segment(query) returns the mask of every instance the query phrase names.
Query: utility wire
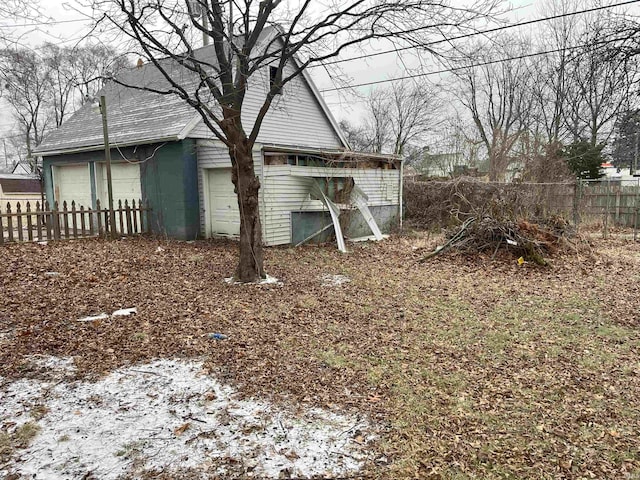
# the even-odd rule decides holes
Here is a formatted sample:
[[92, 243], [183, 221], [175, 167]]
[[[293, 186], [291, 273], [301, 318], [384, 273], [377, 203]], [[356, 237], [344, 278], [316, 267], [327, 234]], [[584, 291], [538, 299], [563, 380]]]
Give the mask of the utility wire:
[[320, 90], [321, 93], [343, 90], [359, 87], [376, 85], [386, 83], [429, 76], [474, 68], [529, 58], [572, 50], [599, 45], [604, 45], [614, 43], [623, 39], [617, 38], [612, 40], [606, 40], [568, 47], [561, 48], [516, 56], [493, 60], [456, 67], [452, 67], [440, 70], [381, 80], [337, 87]]
[[453, 41], [505, 30], [518, 27], [579, 15], [632, 4], [640, 2], [640, 0], [629, 0], [610, 5], [595, 7], [583, 10], [556, 15], [517, 23], [475, 32], [443, 39], [426, 43], [419, 45], [415, 45], [362, 55], [343, 59], [339, 59], [318, 64], [311, 65], [307, 68], [313, 68], [342, 63], [356, 60], [365, 59], [377, 56], [436, 45]]
[[78, 19], [58, 20], [46, 21], [30, 23], [26, 23], [13, 25], [6, 25], [0, 24], [0, 29], [13, 29], [25, 27], [41, 26], [45, 26], [62, 24], [71, 23], [84, 22], [91, 21], [91, 18], [87, 18], [85, 19]]

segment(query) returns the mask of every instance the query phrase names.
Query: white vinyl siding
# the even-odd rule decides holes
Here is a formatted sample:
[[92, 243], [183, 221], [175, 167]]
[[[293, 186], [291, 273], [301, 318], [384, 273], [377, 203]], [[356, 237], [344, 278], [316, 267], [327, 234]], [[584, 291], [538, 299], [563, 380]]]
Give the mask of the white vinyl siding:
[[278, 245], [291, 243], [291, 211], [317, 211], [325, 209], [321, 201], [312, 199], [309, 193], [313, 178], [350, 177], [354, 179], [355, 184], [359, 186], [369, 198], [368, 203], [370, 207], [389, 205], [399, 205], [399, 190], [400, 170], [392, 170], [356, 168], [329, 168], [280, 165], [264, 166], [264, 174], [262, 202], [264, 207], [263, 222], [264, 240], [266, 245]]
[[63, 208], [63, 202], [67, 202], [68, 209], [71, 209], [71, 204], [74, 200], [77, 208], [83, 206], [88, 209], [92, 206], [91, 195], [91, 183], [90, 168], [88, 163], [75, 165], [53, 166], [54, 190], [54, 196], [59, 205], [60, 210]]
[[[291, 243], [291, 211], [320, 211], [324, 209], [322, 202], [311, 198], [309, 192], [314, 178], [351, 177], [369, 198], [368, 203], [370, 207], [389, 205], [399, 205], [399, 190], [400, 171], [391, 169], [367, 168], [331, 168], [282, 165], [271, 165], [263, 166], [261, 150], [254, 150], [254, 165], [257, 176], [261, 179], [260, 200], [260, 211], [264, 244], [268, 246], [287, 244]], [[210, 210], [207, 206], [210, 193], [205, 193], [209, 188], [209, 173], [211, 169], [230, 169], [231, 165], [227, 148], [219, 142], [211, 141], [198, 141], [198, 178], [201, 203], [201, 231], [207, 236], [211, 236], [211, 220], [207, 216]]]
[[[276, 97], [269, 111], [265, 117], [257, 139], [257, 143], [275, 145], [298, 146], [314, 148], [336, 149], [344, 147], [342, 143], [307, 82], [302, 76], [298, 76], [285, 86], [283, 94]], [[268, 69], [264, 68], [251, 77], [243, 105], [242, 120], [248, 136], [252, 128], [259, 111], [266, 97], [268, 85]], [[213, 139], [213, 135], [202, 121], [187, 135], [192, 138]]]

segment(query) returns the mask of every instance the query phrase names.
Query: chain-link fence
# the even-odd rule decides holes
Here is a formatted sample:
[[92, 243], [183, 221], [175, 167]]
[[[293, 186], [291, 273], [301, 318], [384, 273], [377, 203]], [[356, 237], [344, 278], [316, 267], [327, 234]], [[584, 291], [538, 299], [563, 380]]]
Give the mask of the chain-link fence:
[[574, 182], [542, 183], [504, 183], [484, 182], [469, 177], [448, 181], [422, 181], [406, 180], [404, 186], [404, 199], [406, 220], [410, 224], [427, 228], [448, 226], [454, 222], [461, 221], [470, 214], [481, 212], [505, 214], [515, 218], [547, 218], [551, 216], [561, 216], [573, 225], [602, 230], [604, 237], [608, 236], [613, 228], [633, 229], [634, 239], [638, 236], [638, 214], [640, 207], [640, 178], [629, 180], [604, 179], [600, 180], [578, 180]]

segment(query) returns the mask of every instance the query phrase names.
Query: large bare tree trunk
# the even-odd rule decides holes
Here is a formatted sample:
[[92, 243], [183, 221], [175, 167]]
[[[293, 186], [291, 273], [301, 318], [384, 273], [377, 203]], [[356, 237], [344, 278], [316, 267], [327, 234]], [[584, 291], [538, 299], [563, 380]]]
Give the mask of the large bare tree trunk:
[[237, 196], [241, 220], [240, 225], [239, 260], [235, 274], [235, 280], [242, 282], [254, 282], [266, 277], [263, 266], [263, 252], [262, 233], [259, 206], [259, 196], [260, 182], [255, 173], [251, 145], [243, 132], [228, 132], [228, 138], [234, 142], [229, 148], [229, 152], [233, 166], [232, 179]]

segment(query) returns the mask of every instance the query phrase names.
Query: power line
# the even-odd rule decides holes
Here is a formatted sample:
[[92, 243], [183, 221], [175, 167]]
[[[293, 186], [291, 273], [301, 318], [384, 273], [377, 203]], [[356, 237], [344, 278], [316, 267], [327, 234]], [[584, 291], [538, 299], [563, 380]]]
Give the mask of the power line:
[[20, 24], [14, 25], [0, 25], [0, 29], [13, 29], [25, 27], [44, 26], [63, 24], [69, 23], [86, 22], [93, 19], [88, 18], [86, 19], [78, 19], [58, 20], [44, 21], [40, 22]]
[[429, 42], [419, 45], [415, 45], [362, 55], [345, 59], [339, 59], [318, 64], [311, 65], [307, 68], [315, 68], [357, 60], [369, 58], [377, 56], [436, 45], [453, 41], [496, 32], [518, 27], [579, 15], [632, 4], [640, 2], [640, 0], [628, 0], [619, 3], [605, 6], [600, 6], [578, 11], [561, 14], [517, 23], [475, 32], [435, 41]]
[[456, 67], [452, 67], [436, 71], [415, 74], [394, 78], [338, 87], [320, 90], [321, 93], [336, 91], [365, 86], [369, 86], [409, 79], [417, 78], [452, 72], [474, 68], [523, 59], [565, 51], [588, 47], [592, 47], [598, 45], [604, 45], [614, 43], [622, 40], [618, 37], [617, 39], [591, 43], [556, 49], [539, 52], [483, 62]]

